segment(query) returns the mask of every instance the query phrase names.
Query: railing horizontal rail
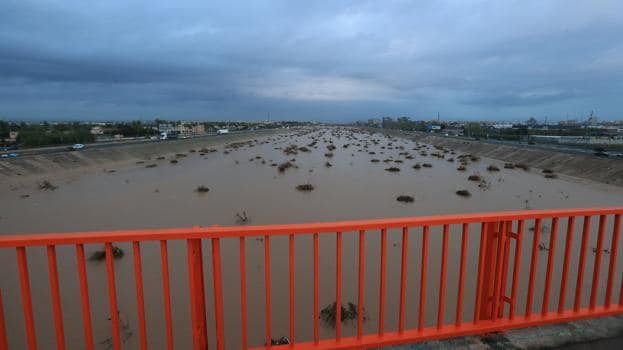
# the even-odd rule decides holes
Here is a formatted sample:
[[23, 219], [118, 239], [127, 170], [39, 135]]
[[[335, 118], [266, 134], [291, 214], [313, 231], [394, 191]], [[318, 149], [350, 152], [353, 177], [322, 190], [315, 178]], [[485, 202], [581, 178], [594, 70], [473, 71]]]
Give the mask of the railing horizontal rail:
[[128, 230], [77, 232], [68, 233], [20, 234], [4, 235], [0, 236], [0, 248], [74, 244], [91, 244], [95, 243], [194, 239], [209, 238], [218, 238], [273, 235], [305, 234], [316, 233], [323, 234], [352, 231], [411, 227], [432, 226], [448, 224], [481, 223], [528, 219], [579, 216], [611, 215], [623, 212], [623, 207], [609, 207], [605, 208], [586, 208], [512, 211], [458, 214], [382, 219], [361, 220], [299, 224], [292, 224], [220, 227], [220, 226], [165, 229]]

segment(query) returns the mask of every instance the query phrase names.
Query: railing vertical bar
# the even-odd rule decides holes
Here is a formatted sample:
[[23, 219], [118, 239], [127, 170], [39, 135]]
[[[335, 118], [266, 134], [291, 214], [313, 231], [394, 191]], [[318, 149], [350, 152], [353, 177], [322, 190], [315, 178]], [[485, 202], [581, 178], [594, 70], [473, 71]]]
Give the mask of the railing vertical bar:
[[245, 237], [241, 236], [239, 240], [240, 276], [241, 300], [241, 325], [242, 349], [245, 350], [248, 348], [248, 338], [247, 307], [246, 272], [246, 250]]
[[22, 298], [22, 305], [24, 317], [27, 339], [29, 349], [37, 349], [37, 344], [34, 320], [34, 316], [32, 307], [31, 290], [29, 278], [29, 274], [25, 247], [16, 247], [18, 266], [20, 277], [20, 282]]
[[447, 261], [449, 233], [449, 224], [443, 225], [442, 250], [441, 267], [440, 278], [438, 296], [438, 302], [437, 325], [437, 329], [441, 329], [443, 326], [444, 317], [445, 295], [446, 280], [447, 268]]
[[357, 326], [357, 338], [361, 339], [363, 332], [363, 317], [364, 309], [363, 305], [364, 301], [364, 268], [365, 244], [365, 231], [360, 229], [359, 234], [359, 246], [358, 277], [358, 303]]
[[[508, 221], [506, 228], [504, 232], [504, 243], [502, 271], [501, 285], [500, 288], [501, 297], [505, 297], [506, 292], [508, 283], [508, 267], [510, 259], [510, 234], [508, 233], [512, 231], [512, 221]], [[504, 304], [504, 300], [500, 300], [502, 306], [498, 308], [498, 317], [503, 317], [504, 311], [505, 309]], [[512, 298], [510, 302], [512, 303]]]
[[503, 267], [504, 253], [505, 245], [506, 233], [508, 229], [508, 222], [500, 222], [497, 241], [496, 258], [495, 262], [494, 277], [494, 284], [492, 305], [491, 312], [491, 320], [494, 321], [498, 318], [498, 308], [500, 307], [500, 303], [501, 295], [503, 290], [502, 281]]
[[582, 291], [584, 282], [584, 278], [586, 259], [587, 248], [590, 232], [590, 228], [591, 216], [584, 216], [580, 254], [575, 292], [574, 305], [574, 312], [579, 312], [580, 310], [582, 299]]
[[80, 289], [80, 297], [85, 344], [85, 348], [89, 350], [93, 350], [94, 346], [91, 316], [89, 296], [88, 283], [85, 261], [84, 244], [76, 244], [76, 261], [77, 265]]
[[337, 232], [336, 235], [336, 322], [336, 341], [340, 342], [341, 336], [341, 321], [342, 313], [341, 315], [342, 285], [342, 232]]
[[63, 324], [62, 309], [60, 297], [60, 290], [59, 286], [57, 262], [55, 246], [53, 245], [47, 245], [47, 251], [48, 265], [49, 277], [51, 296], [54, 318], [55, 332], [57, 345], [57, 349], [65, 349], [64, 328]]
[[559, 299], [558, 306], [558, 313], [561, 314], [564, 312], [565, 308], [566, 298], [566, 294], [568, 282], [568, 278], [570, 263], [571, 252], [573, 245], [573, 237], [575, 221], [575, 217], [572, 216], [568, 218], [566, 236], [562, 275], [561, 279]]
[[133, 255], [136, 286], [137, 310], [139, 324], [138, 329], [139, 327], [140, 345], [141, 350], [146, 350], [147, 348], [146, 322], [145, 318], [144, 295], [144, 290], [142, 274], [142, 263], [140, 245], [140, 241], [133, 241]]
[[116, 294], [113, 254], [112, 242], [107, 242], [105, 245], [105, 254], [107, 273], [110, 315], [112, 326], [112, 339], [115, 350], [121, 350], [121, 344], [119, 324], [119, 315]]
[[480, 320], [480, 313], [481, 305], [483, 301], [482, 298], [483, 280], [485, 260], [485, 246], [487, 233], [489, 225], [483, 222], [481, 225], [481, 229], [479, 251], [479, 258], [477, 278], [476, 297], [475, 301], [474, 316], [473, 323], [477, 325]]
[[545, 284], [543, 297], [542, 304], [542, 308], [541, 312], [544, 317], [547, 314], [549, 309], [550, 295], [552, 279], [552, 275], [553, 271], [555, 255], [557, 246], [556, 245], [558, 228], [559, 218], [555, 216], [552, 220], [552, 224], [550, 234], [549, 247], [549, 251], [547, 265]]
[[618, 245], [620, 233], [621, 223], [621, 214], [616, 214], [614, 218], [614, 225], [612, 235], [611, 245], [610, 250], [611, 252], [609, 264], [607, 285], [606, 289], [605, 300], [605, 307], [610, 308], [612, 300], [612, 291], [615, 275], [617, 255], [618, 253]]
[[2, 291], [0, 288], [0, 349], [7, 350], [8, 348], [8, 338], [7, 334], [5, 318], [4, 313], [3, 299], [2, 295]]
[[509, 319], [514, 320], [517, 301], [517, 292], [519, 283], [519, 279], [521, 264], [523, 238], [524, 224], [524, 220], [518, 220], [517, 236], [515, 246], [515, 254], [513, 268], [512, 286], [511, 297], [511, 301], [509, 309]]
[[265, 234], [264, 239], [264, 252], [265, 274], [265, 320], [266, 340], [267, 348], [270, 348], [272, 345], [272, 339], [271, 335], [272, 331], [271, 326], [271, 290], [270, 267], [270, 236]]
[[211, 238], [212, 256], [213, 277], [214, 293], [215, 315], [217, 342], [217, 349], [221, 350], [225, 348], [225, 346], [223, 312], [222, 277], [221, 258], [220, 247], [220, 238]]
[[420, 293], [419, 298], [418, 331], [423, 332], [425, 325], [425, 308], [426, 302], [427, 270], [428, 256], [429, 234], [429, 226], [423, 226], [422, 247], [420, 271]]
[[381, 241], [380, 264], [380, 276], [379, 299], [379, 314], [378, 335], [381, 336], [384, 334], [385, 312], [385, 303], [386, 281], [386, 262], [387, 240], [387, 229], [383, 228], [381, 231]]
[[467, 253], [468, 235], [468, 231], [469, 223], [462, 223], [461, 246], [460, 260], [459, 273], [459, 277], [457, 297], [457, 303], [455, 317], [455, 326], [460, 327], [462, 323], [462, 316], [464, 292], [464, 285]]
[[535, 222], [533, 238], [531, 256], [529, 280], [527, 299], [525, 309], [525, 314], [526, 318], [530, 318], [532, 314], [533, 301], [534, 295], [534, 291], [536, 276], [536, 272], [538, 261], [538, 248], [540, 241], [541, 231], [541, 219], [537, 218]]
[[313, 313], [314, 317], [314, 344], [318, 345], [319, 341], [319, 292], [318, 294], [319, 286], [319, 260], [318, 255], [319, 251], [318, 242], [318, 233], [313, 233], [313, 260], [314, 274], [313, 278], [314, 300], [314, 309]]
[[589, 305], [589, 310], [594, 310], [596, 305], [599, 284], [599, 280], [601, 269], [601, 263], [603, 252], [603, 248], [604, 234], [607, 216], [605, 215], [600, 215], [599, 219], [598, 234], [597, 244], [594, 265], [590, 298]]
[[168, 261], [168, 257], [167, 240], [160, 240], [161, 259], [162, 279], [163, 297], [165, 317], [165, 321], [167, 344], [167, 349], [173, 349], [173, 333], [172, 316], [171, 305], [170, 286], [170, 282]]
[[199, 350], [207, 349], [206, 309], [205, 308], [205, 287], [203, 273], [203, 259], [202, 254], [201, 239], [187, 239], [187, 250], [189, 281], [190, 302], [191, 320], [192, 322], [193, 350]]
[[406, 287], [407, 268], [408, 248], [408, 234], [409, 230], [408, 227], [403, 227], [402, 232], [402, 240], [401, 263], [401, 279], [399, 301], [399, 333], [403, 334], [405, 323], [405, 309]]
[[289, 310], [290, 308], [289, 317], [289, 337], [290, 343], [292, 346], [295, 342], [295, 238], [294, 234], [290, 234], [289, 237]]

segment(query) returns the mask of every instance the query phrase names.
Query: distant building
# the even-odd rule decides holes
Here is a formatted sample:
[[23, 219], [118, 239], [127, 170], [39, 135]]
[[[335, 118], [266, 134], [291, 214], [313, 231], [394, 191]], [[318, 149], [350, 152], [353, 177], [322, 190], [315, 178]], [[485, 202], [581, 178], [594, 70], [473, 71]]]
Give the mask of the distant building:
[[158, 131], [161, 133], [168, 133], [175, 130], [175, 126], [172, 124], [159, 124], [158, 127]]
[[441, 125], [431, 124], [427, 124], [426, 128], [427, 132], [430, 132], [437, 131], [441, 130]]
[[597, 126], [599, 122], [597, 116], [595, 116], [591, 114], [591, 115], [588, 119], [587, 124], [591, 126]]
[[9, 140], [12, 142], [16, 142], [19, 135], [19, 132], [17, 131], [10, 131], [9, 134]]
[[367, 125], [373, 127], [380, 127], [382, 126], [382, 122], [381, 119], [375, 118], [371, 118], [373, 119], [368, 119]]
[[390, 117], [383, 117], [382, 120], [382, 125], [381, 123], [382, 128], [386, 128], [390, 126], [389, 125], [393, 123], [393, 119]]
[[445, 129], [444, 130], [444, 134], [447, 136], [463, 136], [464, 131], [462, 130], [464, 129], [454, 128], [447, 128]]
[[513, 128], [513, 124], [509, 123], [496, 123], [492, 125], [492, 128], [497, 129], [508, 129]]
[[104, 133], [104, 129], [100, 126], [95, 126], [91, 128], [90, 133], [94, 135], [103, 135]]

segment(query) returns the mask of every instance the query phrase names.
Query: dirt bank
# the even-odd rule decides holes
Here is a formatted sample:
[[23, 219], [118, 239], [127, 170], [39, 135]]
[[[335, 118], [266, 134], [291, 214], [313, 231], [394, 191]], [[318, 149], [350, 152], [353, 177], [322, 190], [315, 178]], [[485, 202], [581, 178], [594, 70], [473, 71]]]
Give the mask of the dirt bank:
[[490, 144], [477, 141], [456, 139], [425, 134], [409, 135], [399, 132], [389, 132], [389, 134], [406, 137], [425, 143], [452, 149], [506, 162], [521, 163], [525, 164], [532, 168], [543, 169], [550, 169], [557, 173], [608, 184], [623, 186], [623, 160], [601, 158], [591, 155], [572, 154], [555, 151], [540, 150], [517, 146]]
[[72, 152], [65, 151], [61, 152], [26, 155], [16, 158], [4, 159], [0, 161], [0, 179], [8, 180], [12, 179], [59, 175], [71, 173], [83, 173], [92, 170], [100, 170], [113, 168], [142, 161], [154, 160], [159, 157], [166, 157], [176, 153], [187, 152], [192, 149], [198, 150], [205, 147], [209, 147], [234, 142], [251, 140], [255, 138], [285, 132], [283, 129], [275, 129], [216, 136], [210, 136], [198, 138], [153, 142], [147, 142], [143, 144], [135, 144], [93, 148], [88, 147], [82, 151]]

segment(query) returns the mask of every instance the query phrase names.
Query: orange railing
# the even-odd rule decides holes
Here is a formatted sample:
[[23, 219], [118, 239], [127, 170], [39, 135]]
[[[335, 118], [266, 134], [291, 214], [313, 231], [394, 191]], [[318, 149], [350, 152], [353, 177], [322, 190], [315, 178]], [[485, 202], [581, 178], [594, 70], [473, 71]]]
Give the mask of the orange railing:
[[[623, 283], [620, 279], [621, 263], [617, 259], [623, 207], [613, 208], [538, 210], [305, 224], [124, 231], [10, 235], [0, 236], [0, 248], [12, 248], [16, 251], [26, 343], [31, 350], [37, 348], [36, 309], [50, 306], [33, 304], [26, 249], [37, 246], [46, 247], [56, 348], [65, 349], [65, 334], [58, 276], [56, 247], [63, 245], [75, 246], [80, 302], [85, 348], [94, 349], [93, 327], [84, 247], [88, 244], [105, 244], [109, 312], [111, 316], [112, 344], [116, 350], [122, 346], [112, 243], [131, 242], [132, 247], [140, 348], [145, 349], [148, 343], [144, 299], [144, 285], [142, 276], [141, 243], [149, 241], [159, 242], [167, 348], [173, 348], [173, 333], [168, 246], [170, 240], [186, 240], [187, 250], [192, 337], [194, 349], [204, 349], [208, 346], [202, 244], [209, 239], [211, 248], [214, 307], [214, 328], [217, 349], [231, 348], [225, 342], [223, 317], [224, 313], [221, 250], [221, 239], [239, 239], [240, 283], [240, 338], [242, 348], [271, 348], [271, 237], [288, 236], [289, 306], [289, 347], [297, 349], [332, 349], [372, 347], [473, 334], [623, 313]], [[356, 334], [342, 337], [342, 322], [335, 322], [335, 335], [328, 339], [321, 339], [319, 327], [319, 235], [335, 234], [335, 280], [336, 320], [341, 320], [343, 276], [343, 233], [358, 235], [358, 269]], [[264, 254], [265, 324], [265, 342], [249, 345], [248, 331], [246, 239], [253, 236], [263, 237]], [[313, 241], [313, 305], [312, 338], [301, 341], [297, 338], [295, 322], [302, 322], [295, 316], [295, 239], [301, 235], [312, 235]], [[364, 313], [365, 237], [371, 233], [380, 235], [380, 270], [378, 312], [371, 315], [378, 320], [378, 329], [374, 333], [364, 332]], [[401, 229], [400, 284], [397, 296], [387, 294], [387, 232]], [[418, 271], [408, 271], [409, 239], [415, 235], [421, 240], [419, 266], [419, 287], [417, 312], [406, 307], [408, 277]], [[458, 278], [455, 291], [447, 289], [449, 242], [452, 227], [458, 229]], [[396, 329], [386, 329], [386, 300], [395, 296], [399, 299]], [[431, 304], [426, 285], [438, 285], [435, 305], [436, 319], [433, 324], [426, 325], [425, 314]], [[465, 267], [477, 265], [474, 300], [465, 300], [466, 280], [471, 280]], [[6, 317], [0, 290], [0, 349], [8, 349]], [[440, 251], [430, 251], [429, 241], [433, 227], [441, 229]], [[479, 235], [477, 259], [469, 259], [468, 241], [471, 235]], [[449, 299], [454, 299], [453, 320], [448, 320], [444, 309]], [[522, 287], [520, 281], [521, 269], [529, 260], [527, 285]], [[426, 276], [432, 265], [439, 263], [439, 281]], [[563, 247], [558, 237], [559, 225], [567, 222]], [[535, 312], [535, 293], [542, 294], [540, 312]], [[418, 320], [415, 327], [407, 327], [406, 315]], [[525, 235], [532, 237], [524, 250], [527, 254], [521, 253]], [[595, 237], [594, 258], [590, 256], [591, 237]], [[608, 263], [606, 275], [602, 279], [602, 260]], [[519, 305], [519, 292], [525, 293], [525, 304]], [[542, 229], [545, 220], [552, 225], [549, 232]], [[579, 247], [573, 243], [576, 235], [582, 235]], [[540, 271], [545, 274], [541, 289], [538, 280]], [[598, 220], [594, 232], [590, 223], [593, 216]], [[545, 265], [539, 256], [542, 252], [547, 254]], [[587, 265], [593, 266], [591, 276], [587, 274]], [[465, 305], [474, 312], [466, 316]], [[548, 234], [547, 247], [541, 239]], [[558, 305], [551, 305], [553, 296]], [[576, 229], [582, 220], [581, 231]], [[590, 288], [584, 287], [589, 280]]]

